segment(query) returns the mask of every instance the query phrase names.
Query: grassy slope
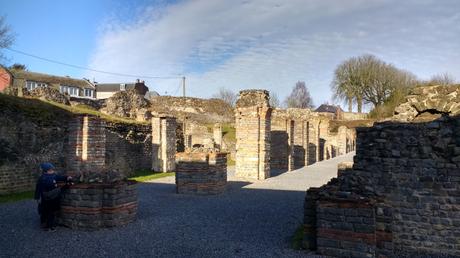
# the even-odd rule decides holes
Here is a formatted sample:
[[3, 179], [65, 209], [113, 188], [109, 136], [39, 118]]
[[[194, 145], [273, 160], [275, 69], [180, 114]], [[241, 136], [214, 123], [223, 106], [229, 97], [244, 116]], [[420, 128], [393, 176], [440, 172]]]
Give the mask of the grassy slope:
[[79, 114], [87, 114], [97, 116], [107, 121], [132, 124], [146, 124], [146, 122], [140, 122], [130, 119], [107, 115], [93, 109], [85, 105], [69, 106], [63, 104], [31, 98], [24, 98], [11, 96], [0, 93], [0, 110], [4, 111], [8, 111], [16, 113], [20, 113], [32, 121], [41, 124], [53, 121], [59, 121], [62, 125], [62, 120], [66, 120], [72, 117], [72, 115]]
[[4, 203], [20, 201], [21, 200], [32, 199], [34, 195], [34, 192], [32, 191], [26, 191], [28, 192], [14, 193], [15, 194], [0, 195], [0, 203]]

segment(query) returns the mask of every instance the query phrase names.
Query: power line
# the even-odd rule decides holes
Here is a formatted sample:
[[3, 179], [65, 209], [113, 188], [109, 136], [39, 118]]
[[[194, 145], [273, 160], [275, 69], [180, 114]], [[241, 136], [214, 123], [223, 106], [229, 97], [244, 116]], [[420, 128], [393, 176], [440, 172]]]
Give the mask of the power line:
[[99, 73], [107, 74], [111, 75], [129, 77], [139, 78], [158, 79], [176, 79], [183, 78], [180, 76], [149, 76], [137, 75], [127, 74], [98, 70], [86, 67], [70, 64], [38, 56], [18, 50], [10, 48], [5, 48], [10, 51], [14, 52], [31, 57], [45, 61], [57, 64], [74, 68], [79, 69], [91, 71]]

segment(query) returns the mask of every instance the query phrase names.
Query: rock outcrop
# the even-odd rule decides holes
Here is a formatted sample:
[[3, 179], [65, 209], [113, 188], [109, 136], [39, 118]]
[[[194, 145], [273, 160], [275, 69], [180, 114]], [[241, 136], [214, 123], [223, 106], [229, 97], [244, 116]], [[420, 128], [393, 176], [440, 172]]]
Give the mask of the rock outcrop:
[[413, 89], [407, 97], [407, 101], [395, 108], [393, 119], [396, 120], [405, 122], [416, 121], [424, 121], [436, 119], [443, 115], [447, 115], [452, 116], [460, 114], [460, 85], [453, 85], [449, 86], [435, 86], [417, 87]]
[[52, 101], [55, 102], [67, 105], [70, 105], [69, 98], [67, 95], [63, 94], [56, 89], [51, 87], [37, 87], [31, 91], [27, 91], [25, 88], [23, 91], [25, 96], [28, 96], [38, 98], [44, 100]]
[[150, 119], [151, 115], [149, 109], [150, 103], [143, 96], [139, 94], [135, 90], [119, 91], [107, 100], [104, 107], [99, 111], [107, 114], [116, 116], [123, 117], [133, 118], [139, 121], [146, 121]]

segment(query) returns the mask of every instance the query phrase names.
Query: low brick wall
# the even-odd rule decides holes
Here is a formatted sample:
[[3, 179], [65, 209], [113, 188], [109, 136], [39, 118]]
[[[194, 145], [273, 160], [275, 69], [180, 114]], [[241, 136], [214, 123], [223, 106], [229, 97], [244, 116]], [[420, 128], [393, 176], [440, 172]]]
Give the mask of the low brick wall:
[[227, 184], [227, 153], [189, 153], [185, 152], [176, 154], [176, 192], [180, 194], [201, 194], [205, 195], [210, 194], [218, 194], [224, 192]]
[[113, 184], [76, 184], [65, 190], [61, 202], [61, 209], [58, 220], [59, 224], [72, 228], [94, 229], [101, 228], [118, 226], [128, 224], [136, 219], [137, 209], [138, 205], [137, 196], [136, 182], [132, 181], [126, 181]]

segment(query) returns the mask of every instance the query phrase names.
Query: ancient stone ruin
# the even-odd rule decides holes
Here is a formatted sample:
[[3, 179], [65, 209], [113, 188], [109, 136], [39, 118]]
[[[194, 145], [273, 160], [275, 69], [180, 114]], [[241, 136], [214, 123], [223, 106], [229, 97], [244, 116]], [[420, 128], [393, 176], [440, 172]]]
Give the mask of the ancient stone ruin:
[[272, 109], [269, 104], [269, 95], [267, 90], [247, 90], [240, 92], [239, 99], [237, 100], [235, 112], [236, 144], [236, 161], [235, 174], [239, 177], [255, 180], [262, 180], [270, 177], [270, 137], [271, 115]]
[[388, 121], [375, 124], [372, 128], [358, 128], [356, 153], [353, 166], [342, 164], [338, 176], [322, 187], [309, 189], [305, 198], [304, 239], [304, 246], [322, 255], [342, 257], [455, 257], [460, 256], [460, 210], [459, 206], [460, 186], [460, 118], [456, 110], [460, 103], [457, 94], [459, 87], [442, 88], [437, 86], [416, 88], [408, 98], [408, 102], [397, 108], [395, 117], [400, 120], [409, 121], [414, 120], [425, 112], [441, 115], [433, 120], [416, 123], [405, 123], [398, 121]]
[[336, 119], [334, 114], [313, 112], [309, 109], [298, 109], [294, 108], [284, 109], [272, 109], [268, 103], [268, 91], [258, 90], [241, 91], [236, 107], [236, 121], [235, 125], [236, 131], [236, 176], [251, 180], [262, 180], [270, 177], [270, 170], [275, 169], [285, 171], [289, 171], [309, 165], [319, 161], [336, 157], [354, 150], [356, 133], [354, 129], [343, 126], [338, 126], [337, 130], [331, 130], [330, 122]]
[[106, 143], [105, 122], [97, 117], [86, 115], [77, 116], [71, 123], [69, 130], [67, 173], [76, 176], [75, 184], [64, 190], [61, 202], [61, 209], [59, 215], [59, 223], [70, 228], [96, 228], [117, 226], [126, 224], [135, 220], [137, 212], [137, 191], [134, 181], [126, 181], [120, 173], [107, 171], [105, 164]]
[[153, 171], [160, 172], [169, 172], [174, 171], [175, 167], [176, 141], [176, 119], [172, 117], [164, 116], [158, 116], [152, 118], [152, 156], [153, 154], [152, 167]]
[[185, 152], [176, 154], [176, 192], [180, 194], [196, 194], [200, 195], [217, 194], [224, 192], [227, 184], [227, 153], [211, 153], [199, 151], [195, 152]]

